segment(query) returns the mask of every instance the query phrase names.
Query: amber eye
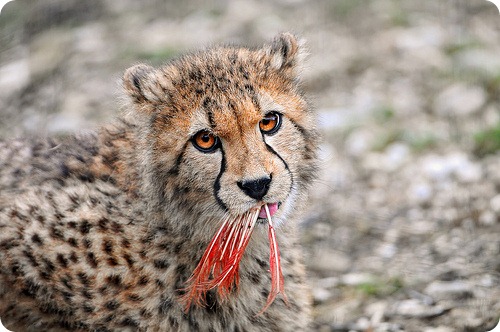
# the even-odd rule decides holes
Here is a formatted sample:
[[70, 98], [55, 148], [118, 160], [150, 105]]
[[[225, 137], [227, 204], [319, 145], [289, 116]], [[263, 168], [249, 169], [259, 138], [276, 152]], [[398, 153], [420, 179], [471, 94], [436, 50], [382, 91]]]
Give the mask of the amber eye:
[[217, 136], [214, 135], [208, 131], [204, 130], [202, 130], [193, 136], [192, 141], [194, 146], [199, 150], [206, 153], [211, 152], [217, 149], [219, 144], [219, 140]]
[[271, 113], [266, 114], [264, 118], [259, 122], [259, 127], [262, 133], [269, 135], [271, 135], [275, 133], [280, 129], [281, 125], [281, 114], [276, 112], [269, 112]]

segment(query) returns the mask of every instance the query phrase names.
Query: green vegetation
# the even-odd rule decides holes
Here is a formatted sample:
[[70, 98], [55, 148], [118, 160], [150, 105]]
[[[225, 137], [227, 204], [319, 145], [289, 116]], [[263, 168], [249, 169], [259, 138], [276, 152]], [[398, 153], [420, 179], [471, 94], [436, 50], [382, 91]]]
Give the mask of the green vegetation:
[[457, 54], [465, 50], [474, 48], [478, 47], [482, 47], [479, 41], [475, 40], [461, 40], [461, 41], [449, 44], [444, 47], [444, 50], [447, 55], [452, 56]]
[[368, 282], [363, 283], [356, 286], [356, 290], [361, 293], [368, 296], [373, 297], [382, 297], [394, 294], [403, 288], [404, 286], [402, 279], [397, 277], [395, 278], [391, 278], [387, 280], [375, 280]]
[[486, 77], [482, 83], [485, 87], [487, 91], [489, 96], [493, 99], [498, 100], [500, 99], [500, 96], [498, 96], [498, 91], [500, 91], [500, 72], [497, 72], [490, 76], [491, 77]]
[[158, 66], [163, 64], [169, 60], [179, 55], [181, 50], [174, 48], [170, 46], [166, 46], [164, 47], [158, 48], [152, 51], [139, 52], [134, 49], [128, 48], [121, 53], [121, 57], [124, 59], [132, 59], [136, 60], [139, 59], [148, 63], [154, 66]]
[[410, 26], [409, 17], [408, 12], [400, 8], [394, 10], [391, 15], [391, 23], [396, 26], [406, 27]]
[[400, 142], [408, 145], [413, 151], [417, 153], [436, 147], [438, 144], [438, 138], [434, 134], [430, 133], [423, 133], [411, 132], [395, 128], [388, 128], [383, 134], [379, 135], [373, 143], [372, 147], [373, 151], [377, 151], [380, 152], [385, 150], [391, 144], [396, 142]]
[[160, 48], [150, 52], [147, 52], [139, 53], [138, 56], [140, 59], [145, 60], [150, 62], [154, 65], [159, 65], [170, 59], [174, 58], [175, 57], [180, 53], [178, 49], [176, 49], [167, 46], [167, 47]]
[[393, 107], [388, 105], [385, 105], [375, 110], [373, 113], [375, 120], [379, 123], [384, 123], [394, 118], [395, 114], [395, 111]]
[[437, 146], [438, 142], [438, 138], [434, 134], [430, 133], [419, 133], [421, 134], [413, 133], [405, 133], [404, 137], [404, 141], [408, 143], [412, 150], [418, 153]]
[[376, 138], [372, 148], [375, 152], [376, 151], [380, 152], [384, 150], [390, 145], [398, 141], [401, 141], [403, 137], [403, 133], [402, 131], [397, 129], [392, 129], [394, 130], [389, 130], [383, 134]]
[[500, 150], [500, 122], [498, 122], [496, 126], [492, 128], [479, 132], [474, 135], [474, 152], [477, 156], [482, 157], [486, 155], [495, 153]]

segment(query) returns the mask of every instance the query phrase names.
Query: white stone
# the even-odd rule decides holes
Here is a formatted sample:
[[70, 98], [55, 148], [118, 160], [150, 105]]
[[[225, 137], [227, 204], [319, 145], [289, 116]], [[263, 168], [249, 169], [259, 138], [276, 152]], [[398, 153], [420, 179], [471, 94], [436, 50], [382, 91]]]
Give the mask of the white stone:
[[444, 116], [463, 116], [472, 114], [478, 111], [486, 102], [487, 95], [484, 89], [478, 86], [469, 86], [461, 83], [457, 83], [448, 87], [437, 96], [434, 103], [434, 109], [437, 114]]
[[371, 327], [371, 323], [369, 319], [365, 317], [360, 317], [356, 322], [355, 327], [356, 325], [356, 330], [361, 330], [365, 331], [369, 329]]
[[482, 276], [479, 282], [479, 283], [481, 286], [490, 288], [492, 287], [496, 287], [498, 282], [496, 277], [494, 277], [490, 274], [484, 274], [486, 275]]
[[479, 222], [483, 225], [488, 226], [493, 225], [495, 224], [497, 219], [497, 215], [491, 211], [490, 210], [486, 210], [481, 213], [479, 217]]
[[349, 135], [346, 141], [346, 148], [348, 153], [353, 156], [360, 156], [369, 151], [375, 138], [372, 132], [365, 130], [361, 129], [355, 131]]
[[336, 287], [339, 283], [339, 279], [335, 277], [329, 277], [325, 278], [322, 278], [316, 281], [316, 285], [321, 288], [326, 288], [324, 289], [332, 288]]
[[481, 166], [478, 164], [473, 163], [469, 161], [464, 163], [461, 167], [457, 167], [455, 172], [457, 176], [458, 179], [462, 182], [467, 183], [476, 182], [482, 179], [483, 174]]
[[407, 191], [407, 196], [410, 202], [415, 204], [421, 204], [426, 203], [430, 201], [433, 195], [433, 190], [431, 186], [426, 182], [418, 182], [420, 183], [415, 183], [410, 186]]
[[386, 148], [384, 156], [385, 156], [385, 161], [386, 165], [389, 170], [394, 170], [398, 168], [407, 161], [410, 153], [410, 149], [406, 144], [398, 143], [393, 143]]
[[365, 313], [370, 317], [371, 317], [370, 321], [372, 326], [377, 326], [381, 323], [384, 316], [384, 313], [388, 305], [386, 301], [379, 301], [377, 302], [371, 303], [367, 305], [365, 309]]
[[82, 116], [65, 114], [56, 114], [48, 121], [47, 126], [47, 130], [52, 133], [61, 133], [74, 132], [82, 128], [82, 124], [86, 122], [85, 121]]
[[498, 57], [498, 53], [499, 52], [485, 49], [474, 48], [472, 49], [467, 49], [463, 51], [457, 55], [457, 59], [460, 66], [462, 68], [470, 69], [475, 71], [479, 71], [486, 75], [491, 75], [500, 71], [500, 57]]
[[0, 68], [0, 96], [7, 96], [15, 92], [20, 90], [26, 86], [29, 82], [30, 78], [30, 74], [28, 62], [26, 59], [21, 59], [16, 61], [8, 63]]
[[314, 288], [313, 291], [313, 298], [316, 303], [322, 303], [327, 301], [332, 297], [332, 293], [329, 291], [323, 288]]
[[473, 294], [472, 288], [470, 284], [463, 281], [457, 280], [455, 281], [446, 282], [444, 281], [435, 281], [428, 285], [425, 290], [426, 294], [438, 300], [451, 299], [461, 299], [471, 297]]
[[492, 209], [495, 213], [500, 214], [500, 194], [498, 194], [492, 198], [491, 197], [490, 204], [490, 205]]
[[313, 269], [324, 273], [337, 272], [344, 272], [348, 270], [351, 266], [352, 262], [349, 256], [341, 252], [329, 249], [325, 249], [321, 251], [321, 255], [318, 255], [310, 265]]
[[475, 182], [481, 180], [483, 176], [483, 172], [480, 165], [469, 160], [467, 155], [462, 152], [455, 152], [444, 156], [440, 156], [433, 154], [425, 157], [423, 160], [422, 168], [425, 175], [427, 175], [430, 179], [439, 180], [444, 180], [448, 179], [453, 175], [455, 175], [459, 181], [466, 183]]
[[444, 309], [439, 306], [433, 306], [422, 303], [420, 300], [414, 299], [407, 299], [395, 303], [390, 310], [390, 314], [393, 316], [400, 316], [421, 318], [428, 317], [434, 317], [439, 315], [443, 313]]
[[437, 326], [439, 327], [435, 327], [427, 328], [423, 331], [425, 332], [454, 332], [455, 330], [453, 328], [444, 326]]
[[395, 42], [396, 46], [402, 49], [411, 50], [417, 50], [426, 47], [430, 46], [437, 47], [441, 46], [445, 41], [445, 32], [440, 26], [436, 25], [426, 25], [412, 28], [404, 29], [399, 30], [395, 38]]
[[420, 220], [418, 221], [414, 221], [409, 224], [407, 228], [407, 230], [410, 234], [417, 235], [422, 235], [434, 233], [436, 230], [437, 223], [434, 221], [424, 220]]
[[446, 163], [443, 157], [435, 155], [430, 155], [424, 158], [422, 167], [423, 171], [430, 179], [437, 180], [443, 180], [449, 177], [451, 173], [451, 169]]
[[364, 273], [349, 273], [342, 276], [341, 282], [346, 285], [355, 286], [368, 283], [373, 283], [375, 280], [374, 276], [370, 274]]
[[371, 171], [380, 171], [384, 172], [386, 169], [386, 160], [383, 154], [382, 153], [374, 152], [369, 152], [364, 155], [364, 157], [362, 163], [363, 167]]
[[331, 130], [345, 128], [351, 124], [352, 110], [348, 109], [340, 108], [335, 108], [331, 109], [321, 109], [317, 111], [318, 117], [318, 123], [320, 128], [325, 129], [329, 129]]
[[384, 258], [388, 259], [394, 257], [394, 256], [397, 252], [397, 247], [395, 244], [389, 243], [382, 243], [376, 250], [376, 254], [383, 257]]

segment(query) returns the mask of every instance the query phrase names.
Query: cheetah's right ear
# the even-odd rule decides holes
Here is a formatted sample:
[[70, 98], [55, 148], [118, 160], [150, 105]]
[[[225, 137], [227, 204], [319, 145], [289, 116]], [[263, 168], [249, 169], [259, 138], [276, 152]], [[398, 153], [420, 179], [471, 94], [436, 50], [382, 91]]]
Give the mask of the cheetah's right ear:
[[124, 74], [123, 79], [123, 85], [127, 93], [134, 103], [138, 105], [142, 110], [153, 111], [158, 104], [166, 99], [166, 92], [160, 83], [157, 70], [150, 66], [142, 64], [139, 64], [127, 69]]
[[278, 35], [268, 47], [267, 53], [271, 58], [271, 65], [276, 69], [293, 76], [297, 74], [297, 70], [306, 54], [303, 45], [303, 40], [298, 40], [292, 33], [286, 32]]

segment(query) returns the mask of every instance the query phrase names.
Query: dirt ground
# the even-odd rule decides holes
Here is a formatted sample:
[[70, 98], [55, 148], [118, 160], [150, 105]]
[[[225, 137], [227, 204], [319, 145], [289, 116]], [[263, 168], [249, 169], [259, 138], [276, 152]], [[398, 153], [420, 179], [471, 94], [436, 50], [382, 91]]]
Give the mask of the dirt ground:
[[489, 331], [497, 324], [500, 316], [500, 17], [497, 7], [485, 0], [414, 1], [408, 0], [271, 0], [165, 1], [99, 0], [18, 0], [8, 3], [0, 15], [0, 137], [40, 134], [57, 134], [93, 128], [117, 115], [121, 107], [120, 76], [127, 67], [142, 61], [156, 66], [186, 51], [221, 42], [257, 45], [283, 31], [294, 31], [307, 40], [310, 55], [303, 73], [304, 88], [311, 96], [323, 135], [320, 179], [315, 183], [311, 203], [302, 225], [302, 237], [314, 300], [314, 329], [318, 331], [421, 331], [429, 332]]

